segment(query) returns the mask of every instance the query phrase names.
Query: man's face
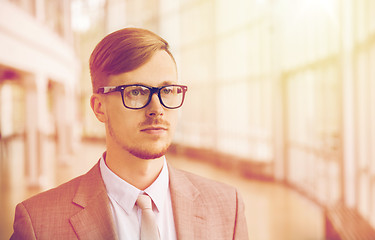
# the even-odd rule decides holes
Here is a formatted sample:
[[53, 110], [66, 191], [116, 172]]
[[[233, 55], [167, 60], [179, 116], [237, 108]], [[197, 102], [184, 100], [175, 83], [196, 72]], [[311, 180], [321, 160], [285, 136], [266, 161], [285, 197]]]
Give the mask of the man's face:
[[[136, 110], [125, 108], [123, 105], [120, 92], [115, 92], [103, 95], [105, 107], [105, 118], [107, 137], [107, 145], [111, 144], [122, 148], [138, 158], [147, 159], [153, 159], [163, 156], [171, 143], [178, 116], [178, 110], [164, 108], [161, 104], [157, 95], [153, 95], [150, 103], [144, 108]], [[157, 51], [154, 55], [146, 64], [133, 71], [117, 75], [110, 76], [109, 81], [107, 86], [113, 86], [135, 84], [140, 84], [152, 87], [159, 87], [171, 84], [177, 84], [177, 76], [176, 67], [174, 62], [167, 52], [163, 51]]]

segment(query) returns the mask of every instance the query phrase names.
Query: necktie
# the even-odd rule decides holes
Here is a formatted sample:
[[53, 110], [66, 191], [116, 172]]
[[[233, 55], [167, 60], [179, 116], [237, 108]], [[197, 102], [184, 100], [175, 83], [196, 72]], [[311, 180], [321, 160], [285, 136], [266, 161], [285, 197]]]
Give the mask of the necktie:
[[139, 196], [136, 203], [140, 207], [142, 211], [141, 226], [141, 240], [160, 240], [159, 231], [155, 220], [155, 216], [153, 211], [152, 210], [152, 205], [151, 198], [147, 195], [139, 195]]

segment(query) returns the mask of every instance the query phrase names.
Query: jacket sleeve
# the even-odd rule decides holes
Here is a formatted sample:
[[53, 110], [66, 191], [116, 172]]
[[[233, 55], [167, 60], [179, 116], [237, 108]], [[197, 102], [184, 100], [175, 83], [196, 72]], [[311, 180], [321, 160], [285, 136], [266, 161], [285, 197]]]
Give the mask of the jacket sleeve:
[[233, 239], [236, 240], [247, 240], [249, 239], [247, 225], [245, 215], [245, 207], [242, 198], [238, 192], [237, 190], [236, 192], [237, 208], [235, 224], [234, 234]]
[[20, 239], [25, 240], [29, 240], [36, 239], [35, 233], [32, 224], [30, 216], [27, 210], [23, 204], [24, 203], [21, 203], [16, 206], [15, 214], [15, 218], [13, 226], [14, 231], [10, 239], [11, 240], [16, 240]]

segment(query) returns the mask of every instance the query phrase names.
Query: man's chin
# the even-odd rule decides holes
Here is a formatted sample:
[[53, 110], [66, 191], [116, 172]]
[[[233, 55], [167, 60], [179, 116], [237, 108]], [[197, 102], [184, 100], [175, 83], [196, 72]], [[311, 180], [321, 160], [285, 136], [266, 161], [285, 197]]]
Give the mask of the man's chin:
[[128, 150], [130, 154], [131, 153], [134, 156], [141, 159], [156, 159], [161, 157], [165, 155], [169, 146], [159, 151], [142, 150], [136, 149], [132, 149]]
[[141, 159], [150, 160], [159, 158], [165, 155], [165, 153], [156, 153], [156, 154], [144, 152], [131, 152], [133, 151], [129, 152], [134, 156]]

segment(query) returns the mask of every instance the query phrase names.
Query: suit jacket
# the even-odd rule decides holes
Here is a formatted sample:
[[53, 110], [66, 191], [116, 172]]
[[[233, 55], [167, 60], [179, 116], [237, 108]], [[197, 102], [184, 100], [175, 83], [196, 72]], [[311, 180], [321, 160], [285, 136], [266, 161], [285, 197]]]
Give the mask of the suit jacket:
[[[14, 223], [14, 232], [10, 239], [107, 239], [118, 239], [114, 225], [110, 203], [100, 171], [98, 162], [89, 172], [58, 187], [37, 195], [17, 205]], [[248, 239], [247, 227], [244, 212], [244, 205], [235, 188], [176, 169], [168, 165], [170, 178], [170, 188], [177, 238], [181, 240], [204, 239]]]

